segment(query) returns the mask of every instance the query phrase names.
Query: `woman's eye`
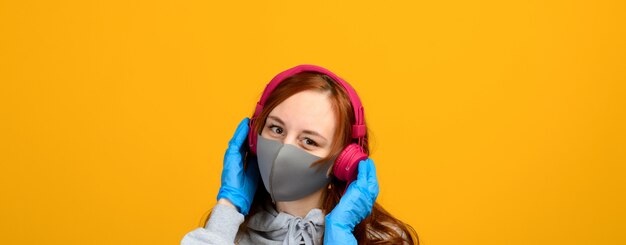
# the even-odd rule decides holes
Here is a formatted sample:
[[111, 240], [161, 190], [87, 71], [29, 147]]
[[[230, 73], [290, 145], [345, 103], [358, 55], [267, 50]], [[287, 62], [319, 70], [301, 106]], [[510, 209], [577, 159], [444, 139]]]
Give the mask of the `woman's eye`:
[[283, 133], [283, 129], [277, 126], [272, 125], [272, 126], [269, 127], [272, 132], [277, 134], [281, 134]]
[[304, 142], [306, 145], [317, 146], [317, 143], [314, 141], [308, 138], [307, 137], [304, 141]]

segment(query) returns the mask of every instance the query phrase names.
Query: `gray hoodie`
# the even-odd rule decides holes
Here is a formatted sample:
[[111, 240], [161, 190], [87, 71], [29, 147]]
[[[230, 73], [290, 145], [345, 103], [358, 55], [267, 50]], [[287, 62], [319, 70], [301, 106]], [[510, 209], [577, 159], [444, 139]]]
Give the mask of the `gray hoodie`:
[[265, 203], [254, 215], [250, 216], [247, 225], [248, 229], [245, 233], [237, 230], [244, 220], [244, 216], [235, 209], [231, 207], [221, 204], [214, 206], [209, 219], [205, 227], [197, 228], [186, 234], [181, 241], [181, 245], [235, 244], [237, 238], [237, 244], [243, 245], [250, 244], [260, 244], [283, 245], [301, 244], [312, 245], [322, 244], [321, 239], [324, 229], [324, 220], [325, 216], [321, 209], [313, 209], [303, 218], [294, 216], [284, 212], [278, 212], [271, 203]]

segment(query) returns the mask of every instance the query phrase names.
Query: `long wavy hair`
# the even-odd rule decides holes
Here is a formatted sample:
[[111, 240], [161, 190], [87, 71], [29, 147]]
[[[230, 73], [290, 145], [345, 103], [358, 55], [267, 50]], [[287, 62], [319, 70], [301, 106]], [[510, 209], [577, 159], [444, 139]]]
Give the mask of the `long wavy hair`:
[[[256, 123], [251, 130], [261, 135], [266, 120], [271, 111], [278, 105], [291, 96], [302, 91], [310, 90], [328, 93], [338, 123], [334, 135], [329, 155], [324, 158], [318, 160], [315, 164], [326, 162], [330, 159], [334, 159], [340, 153], [344, 147], [353, 142], [352, 136], [352, 126], [355, 122], [355, 116], [347, 93], [343, 87], [331, 78], [321, 73], [309, 72], [301, 72], [290, 77], [281, 82], [269, 96], [261, 113], [256, 119]], [[403, 222], [393, 216], [383, 208], [377, 201], [373, 206], [372, 213], [356, 226], [353, 233], [359, 244], [419, 244], [419, 240], [416, 232], [410, 225]], [[322, 210], [326, 215], [337, 205], [346, 186], [346, 182], [340, 180], [331, 175], [331, 181], [324, 190], [322, 196]], [[244, 232], [248, 229], [247, 224], [248, 218], [255, 214], [260, 207], [271, 200], [268, 192], [263, 188], [263, 184], [259, 182], [259, 187], [256, 192], [249, 213], [239, 228], [239, 233]], [[368, 133], [366, 133], [363, 148], [369, 155]], [[206, 215], [205, 223], [210, 215]]]

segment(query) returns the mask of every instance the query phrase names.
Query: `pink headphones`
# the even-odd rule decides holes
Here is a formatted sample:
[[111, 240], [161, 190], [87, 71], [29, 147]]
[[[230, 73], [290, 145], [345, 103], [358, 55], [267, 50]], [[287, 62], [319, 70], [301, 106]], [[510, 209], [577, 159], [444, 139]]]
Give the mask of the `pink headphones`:
[[261, 114], [267, 99], [274, 90], [282, 81], [291, 76], [303, 72], [314, 72], [323, 74], [328, 76], [339, 83], [347, 92], [353, 108], [356, 122], [352, 127], [352, 138], [357, 140], [358, 143], [352, 143], [345, 147], [336, 159], [333, 168], [333, 174], [339, 179], [349, 183], [356, 179], [357, 173], [357, 167], [359, 162], [368, 158], [368, 155], [364, 152], [363, 147], [364, 137], [366, 133], [366, 128], [364, 124], [364, 111], [360, 100], [356, 92], [349, 84], [339, 77], [325, 68], [313, 65], [299, 65], [282, 72], [277, 75], [267, 84], [261, 97], [258, 102], [253, 116], [249, 123], [250, 130], [248, 136], [249, 148], [253, 154], [256, 154], [257, 135], [253, 130], [257, 117]]

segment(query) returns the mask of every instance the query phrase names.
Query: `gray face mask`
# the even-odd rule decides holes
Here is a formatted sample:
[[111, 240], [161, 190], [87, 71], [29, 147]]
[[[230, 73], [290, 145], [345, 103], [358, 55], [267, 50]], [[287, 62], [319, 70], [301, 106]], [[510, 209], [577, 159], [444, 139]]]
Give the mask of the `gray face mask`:
[[272, 198], [273, 202], [280, 201], [291, 201], [299, 199], [311, 194], [326, 186], [331, 180], [327, 174], [331, 166], [334, 159], [316, 166], [310, 167], [311, 164], [321, 158], [311, 154], [291, 144], [284, 144], [278, 141], [267, 139], [258, 134], [257, 141], [257, 156], [260, 173], [265, 187]]

